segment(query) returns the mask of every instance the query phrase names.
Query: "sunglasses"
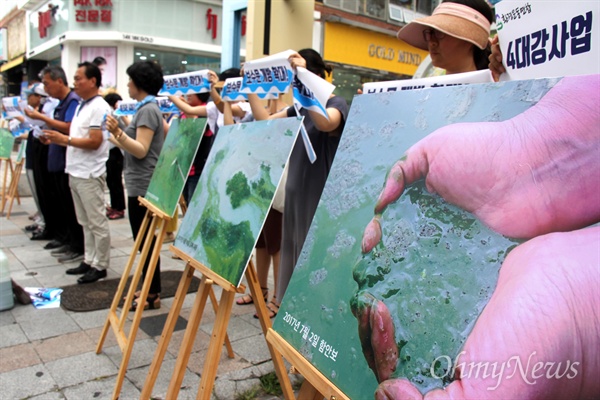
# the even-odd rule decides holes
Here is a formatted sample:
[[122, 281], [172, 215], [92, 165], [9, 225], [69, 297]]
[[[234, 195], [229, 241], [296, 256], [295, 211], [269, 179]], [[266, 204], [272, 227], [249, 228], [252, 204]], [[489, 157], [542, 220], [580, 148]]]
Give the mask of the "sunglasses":
[[446, 35], [446, 34], [440, 31], [433, 29], [425, 29], [421, 32], [423, 33], [423, 37], [426, 42], [428, 42], [433, 38], [434, 38], [439, 41], [439, 40], [443, 39]]

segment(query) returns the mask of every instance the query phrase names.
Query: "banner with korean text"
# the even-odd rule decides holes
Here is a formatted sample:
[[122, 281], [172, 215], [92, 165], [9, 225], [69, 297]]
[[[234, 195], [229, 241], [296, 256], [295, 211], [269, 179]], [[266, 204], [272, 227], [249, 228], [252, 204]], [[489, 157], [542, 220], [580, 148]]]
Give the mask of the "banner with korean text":
[[363, 93], [368, 94], [408, 90], [454, 86], [473, 83], [486, 83], [493, 82], [492, 76], [490, 70], [485, 70], [448, 75], [444, 75], [425, 78], [377, 82], [368, 82], [363, 85]]
[[176, 96], [198, 93], [210, 92], [210, 83], [208, 78], [209, 74], [209, 70], [206, 69], [198, 71], [164, 76], [164, 81], [163, 88], [157, 93], [161, 96], [173, 95]]
[[496, 21], [500, 45], [503, 56], [503, 63], [507, 72], [500, 77], [500, 81], [576, 75], [596, 74], [600, 73], [600, 46], [597, 39], [600, 33], [600, 1], [581, 1], [575, 0], [566, 2], [523, 0], [504, 0], [495, 5]]

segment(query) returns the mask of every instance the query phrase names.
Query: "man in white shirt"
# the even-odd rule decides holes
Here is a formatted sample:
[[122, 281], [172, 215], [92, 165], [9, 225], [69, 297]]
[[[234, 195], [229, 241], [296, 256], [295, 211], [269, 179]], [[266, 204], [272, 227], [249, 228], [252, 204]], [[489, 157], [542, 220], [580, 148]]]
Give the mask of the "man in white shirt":
[[84, 259], [78, 267], [67, 270], [67, 274], [84, 274], [77, 283], [91, 283], [106, 277], [110, 254], [110, 235], [108, 222], [104, 207], [104, 191], [106, 175], [106, 161], [108, 157], [108, 143], [105, 139], [102, 130], [102, 124], [107, 114], [111, 112], [110, 107], [98, 93], [101, 85], [101, 72], [97, 66], [88, 62], [80, 63], [74, 77], [74, 90], [82, 99], [71, 123], [69, 137], [55, 131], [45, 130], [44, 139], [47, 143], [54, 143], [67, 147], [65, 172], [69, 174], [69, 181], [78, 221], [84, 229], [85, 249]]

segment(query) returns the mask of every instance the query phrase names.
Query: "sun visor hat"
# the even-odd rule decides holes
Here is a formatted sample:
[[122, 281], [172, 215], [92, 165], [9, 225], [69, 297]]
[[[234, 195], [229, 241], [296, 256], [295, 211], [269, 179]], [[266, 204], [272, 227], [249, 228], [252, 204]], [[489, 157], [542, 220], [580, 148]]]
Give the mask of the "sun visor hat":
[[428, 45], [424, 38], [422, 33], [427, 27], [432, 28], [459, 39], [472, 43], [481, 49], [485, 49], [489, 41], [490, 29], [491, 24], [482, 14], [470, 7], [461, 4], [449, 2], [445, 2], [440, 4], [434, 11], [432, 15], [422, 18], [415, 19], [398, 31], [397, 38], [413, 46], [423, 50], [428, 50]]
[[35, 83], [33, 86], [28, 89], [24, 90], [24, 93], [28, 96], [32, 94], [35, 94], [46, 97], [49, 95], [44, 91], [43, 85], [39, 83]]

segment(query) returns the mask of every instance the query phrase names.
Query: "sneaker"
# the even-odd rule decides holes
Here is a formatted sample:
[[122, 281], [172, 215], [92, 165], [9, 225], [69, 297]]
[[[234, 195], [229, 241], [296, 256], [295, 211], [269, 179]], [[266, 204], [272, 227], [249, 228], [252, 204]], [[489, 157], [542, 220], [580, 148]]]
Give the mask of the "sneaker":
[[66, 270], [66, 274], [73, 275], [79, 275], [86, 274], [91, 268], [91, 266], [85, 262], [81, 262], [79, 266], [75, 268], [68, 269]]
[[57, 240], [52, 240], [43, 247], [44, 249], [49, 250], [53, 250], [62, 247], [64, 244], [61, 242]]
[[90, 270], [76, 281], [80, 284], [92, 283], [102, 279], [106, 278], [107, 274], [106, 270], [99, 270], [95, 268], [90, 268]]
[[33, 232], [33, 234], [30, 239], [31, 240], [52, 240], [52, 236], [49, 234], [47, 230], [43, 229], [44, 230], [38, 230]]
[[63, 245], [51, 251], [50, 254], [55, 257], [58, 257], [64, 255], [68, 252], [70, 251], [70, 246], [66, 245]]
[[83, 260], [84, 256], [84, 254], [71, 251], [68, 251], [68, 252], [61, 256], [57, 259], [59, 263], [74, 262]]
[[35, 223], [25, 226], [25, 230], [28, 232], [33, 232], [37, 230], [38, 230], [39, 226], [37, 223]]

